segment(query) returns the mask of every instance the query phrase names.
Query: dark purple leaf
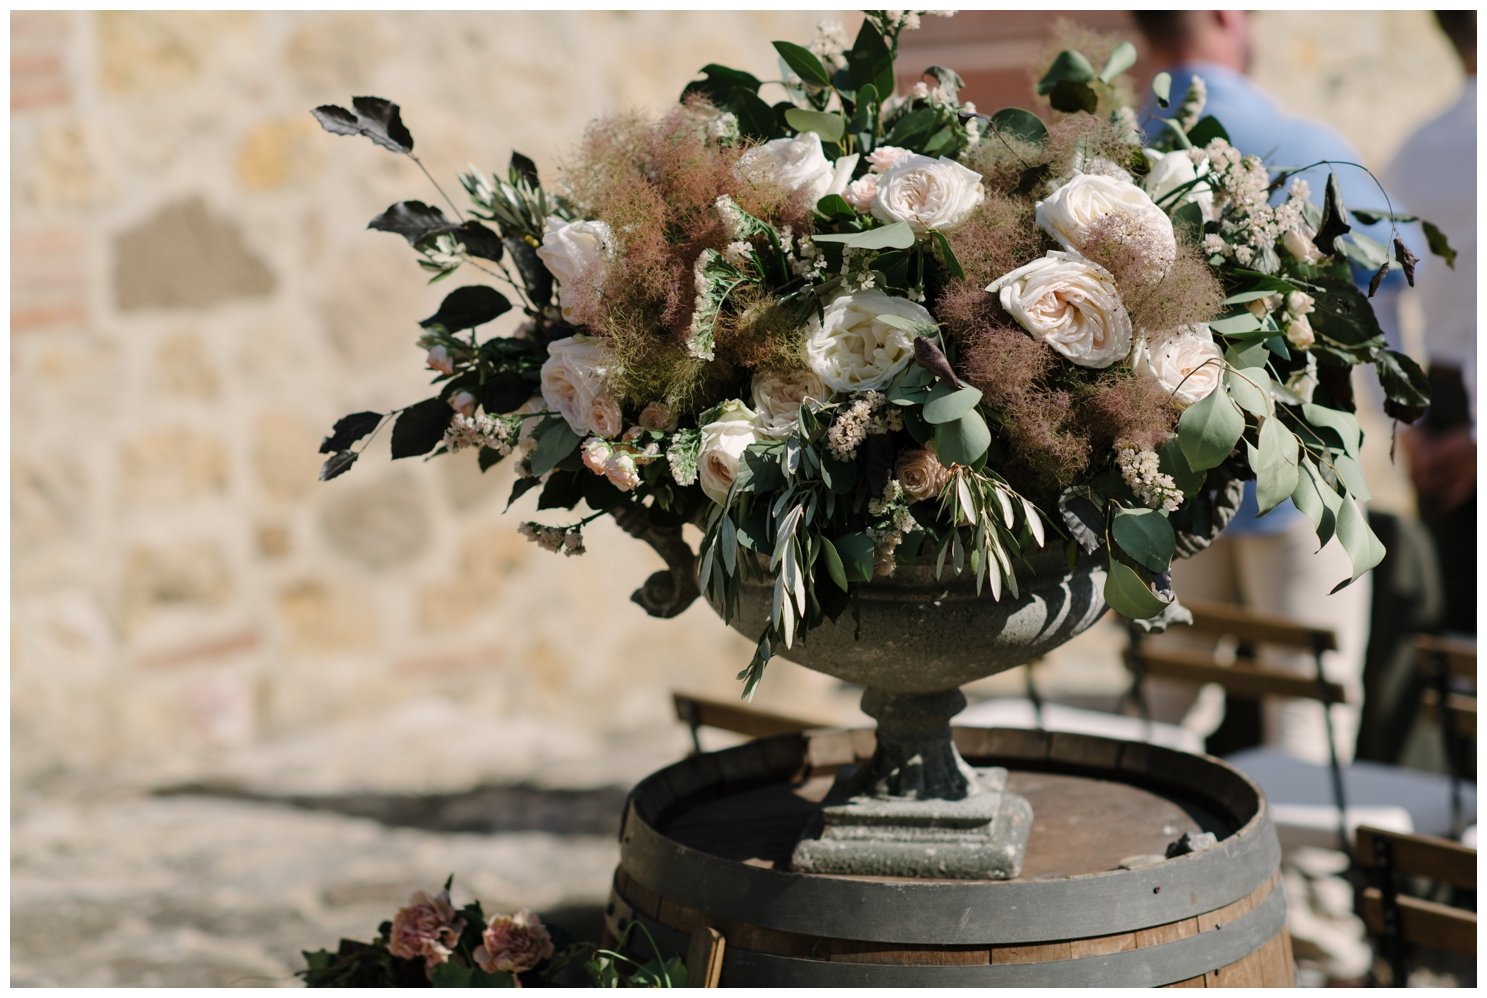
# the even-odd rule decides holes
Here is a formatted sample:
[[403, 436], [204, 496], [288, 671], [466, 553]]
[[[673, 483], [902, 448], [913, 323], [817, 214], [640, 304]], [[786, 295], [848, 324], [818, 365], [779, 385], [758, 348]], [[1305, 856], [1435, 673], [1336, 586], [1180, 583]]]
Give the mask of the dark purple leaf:
[[1389, 270], [1389, 264], [1387, 261], [1377, 270], [1370, 280], [1367, 290], [1367, 296], [1370, 298], [1374, 297], [1383, 280], [1384, 280]]
[[1394, 242], [1395, 255], [1403, 268], [1407, 282], [1411, 288], [1415, 286], [1415, 268], [1418, 263], [1418, 258], [1406, 245], [1400, 236], [1396, 235]]
[[932, 339], [920, 336], [914, 340], [915, 361], [922, 367], [953, 385], [958, 389], [964, 386], [953, 370], [941, 349]]
[[448, 219], [439, 208], [416, 200], [399, 202], [391, 206], [369, 223], [368, 228], [380, 231], [392, 232], [403, 236], [410, 244], [415, 246], [430, 235], [450, 228]]
[[477, 221], [469, 220], [449, 230], [456, 236], [469, 255], [493, 261], [502, 260], [504, 247], [500, 237], [494, 232]]
[[1330, 256], [1336, 253], [1335, 240], [1351, 230], [1351, 226], [1347, 219], [1348, 213], [1344, 205], [1335, 173], [1329, 173], [1326, 189], [1322, 221], [1318, 232], [1313, 238], [1313, 242], [1324, 255]]
[[359, 412], [344, 417], [335, 423], [331, 434], [325, 438], [319, 449], [320, 453], [327, 454], [348, 449], [351, 445], [376, 429], [384, 418], [384, 414], [375, 412]]
[[340, 135], [364, 135], [381, 147], [403, 154], [410, 154], [414, 144], [413, 138], [401, 120], [398, 105], [378, 97], [353, 97], [353, 112], [336, 105], [322, 105], [313, 109], [312, 114], [326, 131]]
[[513, 150], [508, 169], [509, 177], [513, 183], [521, 181], [534, 188], [539, 186], [537, 168], [531, 158]]
[[313, 109], [311, 113], [326, 131], [341, 135], [358, 135], [361, 131], [361, 125], [356, 115], [337, 105], [323, 105]]
[[484, 324], [510, 310], [510, 302], [501, 294], [492, 288], [477, 285], [460, 288], [445, 297], [438, 311], [432, 316], [420, 322], [420, 326], [427, 328], [437, 325], [452, 333]]
[[335, 453], [325, 461], [319, 474], [319, 481], [329, 481], [348, 471], [354, 464], [359, 456], [357, 452], [346, 450], [342, 450]]
[[441, 441], [454, 415], [453, 409], [443, 399], [435, 398], [415, 404], [401, 411], [393, 427], [391, 443], [391, 454], [394, 459], [423, 455], [434, 449]]

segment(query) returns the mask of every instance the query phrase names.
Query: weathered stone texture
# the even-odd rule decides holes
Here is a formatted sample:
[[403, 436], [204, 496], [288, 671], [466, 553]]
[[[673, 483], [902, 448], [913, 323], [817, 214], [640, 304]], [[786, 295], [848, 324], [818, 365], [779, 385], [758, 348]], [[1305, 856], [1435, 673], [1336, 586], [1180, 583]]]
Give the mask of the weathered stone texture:
[[209, 212], [201, 197], [190, 197], [165, 205], [140, 224], [121, 233], [114, 242], [113, 294], [120, 308], [126, 312], [152, 308], [205, 308], [243, 298], [262, 298], [272, 291], [275, 284], [274, 274], [261, 257], [248, 247], [237, 223]]
[[407, 564], [424, 549], [430, 528], [427, 504], [420, 486], [406, 471], [385, 474], [357, 485], [349, 484], [328, 500], [321, 515], [321, 528], [331, 550], [355, 564], [374, 570], [386, 570]]
[[128, 507], [157, 509], [165, 505], [186, 503], [220, 495], [225, 491], [228, 474], [228, 453], [226, 440], [186, 426], [174, 426], [142, 432], [125, 440], [119, 451], [119, 497]]

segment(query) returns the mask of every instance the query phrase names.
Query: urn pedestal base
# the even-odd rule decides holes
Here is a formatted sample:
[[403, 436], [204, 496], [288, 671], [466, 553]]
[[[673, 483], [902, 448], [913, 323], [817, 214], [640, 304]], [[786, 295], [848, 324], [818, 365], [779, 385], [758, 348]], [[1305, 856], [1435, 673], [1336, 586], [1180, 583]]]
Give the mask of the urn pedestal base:
[[971, 793], [959, 800], [888, 799], [862, 796], [822, 807], [822, 836], [801, 841], [793, 852], [791, 867], [798, 872], [982, 880], [1009, 880], [1019, 875], [1032, 820], [1032, 808], [1024, 797], [1006, 791], [1008, 771], [1000, 767], [975, 769]]

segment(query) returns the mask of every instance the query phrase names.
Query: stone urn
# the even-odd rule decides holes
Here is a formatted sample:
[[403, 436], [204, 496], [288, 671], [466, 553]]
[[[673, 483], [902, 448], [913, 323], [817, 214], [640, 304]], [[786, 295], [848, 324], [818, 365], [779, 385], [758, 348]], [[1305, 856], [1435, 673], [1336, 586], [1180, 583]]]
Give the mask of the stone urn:
[[[1006, 791], [1006, 769], [970, 767], [959, 754], [951, 738], [951, 718], [966, 706], [960, 685], [1029, 662], [1086, 630], [1106, 611], [1104, 558], [1082, 556], [1071, 568], [1061, 551], [1042, 551], [1024, 560], [1018, 571], [1018, 595], [1003, 591], [999, 600], [967, 574], [935, 577], [933, 566], [900, 566], [892, 576], [858, 586], [854, 603], [837, 621], [820, 623], [780, 655], [790, 661], [864, 687], [862, 710], [876, 720], [876, 752], [868, 765], [840, 777], [824, 805], [819, 837], [805, 838], [794, 852], [793, 867], [804, 872], [986, 879], [1016, 877], [1033, 815], [1026, 800]], [[729, 624], [747, 636], [753, 637], [769, 615], [773, 589], [768, 581], [743, 586], [739, 610]]]
[[[998, 767], [975, 769], [965, 762], [952, 742], [950, 721], [966, 704], [960, 685], [1029, 662], [1086, 630], [1106, 611], [1104, 557], [1081, 554], [1071, 566], [1061, 549], [1035, 552], [1017, 563], [1018, 594], [1004, 590], [998, 600], [967, 573], [936, 578], [933, 566], [900, 565], [893, 576], [855, 586], [853, 604], [835, 621], [818, 624], [779, 657], [864, 687], [862, 709], [877, 721], [875, 754], [866, 766], [842, 774], [822, 807], [820, 828], [796, 847], [792, 865], [802, 872], [1004, 880], [1017, 876], [1033, 815], [1026, 800], [1006, 790], [1007, 770]], [[661, 531], [636, 517], [620, 525], [653, 545], [668, 561], [668, 571], [654, 573], [632, 598], [655, 616], [674, 616], [699, 596], [693, 557], [678, 529]], [[752, 640], [770, 616], [773, 580], [743, 584], [739, 607], [729, 625]]]

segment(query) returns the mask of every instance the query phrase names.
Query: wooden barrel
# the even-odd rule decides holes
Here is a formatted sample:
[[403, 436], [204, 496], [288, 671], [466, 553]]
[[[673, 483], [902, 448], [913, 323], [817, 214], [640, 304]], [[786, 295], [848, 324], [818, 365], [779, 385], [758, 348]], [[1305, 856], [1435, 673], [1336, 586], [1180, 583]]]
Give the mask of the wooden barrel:
[[[1021, 877], [1010, 881], [940, 881], [789, 873], [788, 857], [838, 770], [871, 757], [872, 731], [826, 731], [766, 738], [730, 750], [694, 756], [651, 775], [632, 791], [621, 833], [622, 851], [605, 926], [612, 941], [638, 921], [665, 954], [687, 957], [694, 984], [706, 976], [723, 986], [1294, 986], [1294, 969], [1278, 872], [1279, 845], [1257, 785], [1220, 761], [1150, 745], [1072, 734], [1000, 729], [956, 729], [957, 746], [972, 764], [1007, 766], [1010, 788], [1032, 802], [1034, 822]], [[1166, 847], [1186, 833], [1212, 832], [1217, 845], [1165, 860]], [[631, 930], [628, 945], [637, 956], [652, 956], [642, 933]]]

